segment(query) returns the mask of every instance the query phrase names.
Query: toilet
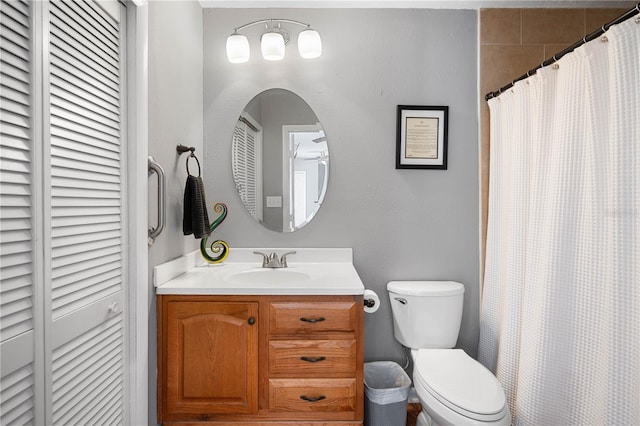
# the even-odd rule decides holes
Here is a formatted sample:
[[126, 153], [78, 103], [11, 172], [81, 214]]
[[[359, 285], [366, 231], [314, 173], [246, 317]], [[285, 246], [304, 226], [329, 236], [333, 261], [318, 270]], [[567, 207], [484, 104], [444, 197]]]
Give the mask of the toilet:
[[414, 364], [413, 383], [423, 409], [416, 425], [425, 426], [458, 425], [510, 426], [511, 417], [501, 385], [491, 372], [460, 349], [455, 349], [462, 318], [464, 287], [461, 283], [450, 281], [391, 281], [387, 286], [392, 309], [395, 338], [404, 346], [411, 349], [411, 356]]

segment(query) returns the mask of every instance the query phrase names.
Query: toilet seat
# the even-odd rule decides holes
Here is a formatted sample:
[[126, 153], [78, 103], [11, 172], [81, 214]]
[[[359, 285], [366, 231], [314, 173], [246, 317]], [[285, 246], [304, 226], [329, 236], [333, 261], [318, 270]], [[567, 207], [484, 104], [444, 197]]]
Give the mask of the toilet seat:
[[503, 391], [500, 384], [490, 371], [460, 349], [420, 349], [415, 359], [414, 374], [415, 387], [420, 387], [441, 404], [451, 410], [465, 417], [481, 422], [492, 422], [502, 419], [508, 412]]

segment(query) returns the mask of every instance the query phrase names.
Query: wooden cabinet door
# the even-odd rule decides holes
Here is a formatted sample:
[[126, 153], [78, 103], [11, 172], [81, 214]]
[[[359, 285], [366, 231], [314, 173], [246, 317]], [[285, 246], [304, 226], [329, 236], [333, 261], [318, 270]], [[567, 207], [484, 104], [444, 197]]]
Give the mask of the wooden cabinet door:
[[256, 413], [258, 408], [258, 302], [192, 301], [174, 300], [167, 302], [164, 321], [166, 325], [166, 413], [170, 418], [175, 414], [181, 414], [181, 418], [207, 419], [209, 415], [223, 413]]

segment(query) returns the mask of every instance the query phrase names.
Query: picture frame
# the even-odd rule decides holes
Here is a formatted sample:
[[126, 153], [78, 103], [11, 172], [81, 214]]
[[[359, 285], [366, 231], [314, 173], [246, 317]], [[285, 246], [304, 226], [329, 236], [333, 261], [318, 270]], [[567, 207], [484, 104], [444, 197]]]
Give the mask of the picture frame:
[[397, 133], [396, 156], [396, 169], [434, 169], [447, 170], [448, 130], [448, 106], [429, 106], [397, 105]]

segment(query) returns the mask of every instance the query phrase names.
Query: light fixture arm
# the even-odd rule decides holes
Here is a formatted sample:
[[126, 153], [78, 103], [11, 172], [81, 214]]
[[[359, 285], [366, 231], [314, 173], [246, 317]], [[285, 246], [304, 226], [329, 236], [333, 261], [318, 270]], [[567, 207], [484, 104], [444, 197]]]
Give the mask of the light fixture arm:
[[235, 27], [234, 32], [236, 33], [245, 29], [252, 26], [267, 23], [271, 23], [275, 22], [280, 23], [286, 23], [299, 25], [310, 29], [310, 24], [304, 23], [299, 21], [288, 19], [279, 19], [271, 18], [269, 19], [264, 19], [248, 23], [239, 27]]

